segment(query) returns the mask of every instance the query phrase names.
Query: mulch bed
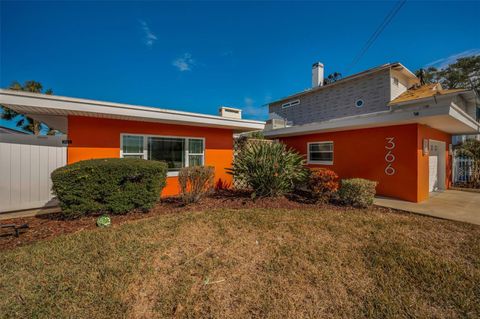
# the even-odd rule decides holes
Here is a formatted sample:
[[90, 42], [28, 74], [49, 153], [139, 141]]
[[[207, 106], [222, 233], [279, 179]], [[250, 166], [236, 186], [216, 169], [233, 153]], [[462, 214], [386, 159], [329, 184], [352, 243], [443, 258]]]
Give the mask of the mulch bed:
[[[290, 195], [286, 197], [272, 198], [262, 198], [252, 199], [250, 193], [245, 192], [223, 191], [203, 199], [201, 202], [185, 206], [178, 197], [173, 197], [162, 199], [153, 209], [146, 213], [140, 212], [131, 212], [124, 215], [110, 215], [113, 225], [121, 224], [129, 221], [147, 218], [164, 214], [169, 214], [190, 211], [206, 211], [220, 208], [235, 209], [263, 208], [270, 209], [309, 209], [322, 207], [322, 205], [313, 203], [307, 198], [300, 195]], [[56, 237], [60, 235], [96, 228], [96, 220], [100, 214], [87, 216], [72, 220], [64, 220], [59, 213], [54, 214], [42, 215], [33, 217], [19, 218], [1, 221], [1, 225], [10, 224], [18, 224], [16, 225], [28, 224], [29, 228], [22, 231], [19, 237], [13, 237], [11, 229], [0, 229], [0, 250], [9, 249], [31, 243], [37, 241]], [[345, 208], [332, 205], [328, 205], [328, 209], [340, 209], [344, 210]]]

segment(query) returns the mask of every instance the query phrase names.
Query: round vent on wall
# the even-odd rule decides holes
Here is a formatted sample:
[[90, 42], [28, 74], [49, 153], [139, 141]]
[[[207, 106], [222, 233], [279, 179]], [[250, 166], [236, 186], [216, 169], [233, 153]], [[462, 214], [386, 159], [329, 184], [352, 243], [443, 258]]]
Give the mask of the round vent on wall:
[[363, 99], [357, 99], [355, 102], [355, 106], [358, 108], [362, 107], [364, 106], [364, 102]]

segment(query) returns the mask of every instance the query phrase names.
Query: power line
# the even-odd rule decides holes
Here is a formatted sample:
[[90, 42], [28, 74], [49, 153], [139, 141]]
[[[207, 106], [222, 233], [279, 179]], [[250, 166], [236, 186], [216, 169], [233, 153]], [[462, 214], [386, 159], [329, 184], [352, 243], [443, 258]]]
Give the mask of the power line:
[[358, 63], [363, 56], [367, 51], [380, 35], [386, 27], [393, 19], [406, 2], [408, 0], [399, 0], [377, 28], [376, 30], [365, 44], [362, 49], [359, 53], [354, 59], [347, 69], [347, 72]]

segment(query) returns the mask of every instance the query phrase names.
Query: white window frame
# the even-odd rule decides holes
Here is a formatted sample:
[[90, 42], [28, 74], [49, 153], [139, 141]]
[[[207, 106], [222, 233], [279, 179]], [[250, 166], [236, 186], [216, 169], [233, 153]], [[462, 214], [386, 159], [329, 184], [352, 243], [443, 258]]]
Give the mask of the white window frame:
[[[332, 141], [317, 141], [315, 142], [308, 142], [307, 145], [307, 163], [310, 164], [332, 165], [333, 165], [334, 161], [334, 142]], [[330, 151], [317, 151], [312, 153], [332, 153], [332, 161], [320, 161], [310, 160], [310, 145], [313, 144], [329, 144], [331, 143], [332, 145], [332, 150]]]
[[[120, 133], [120, 158], [124, 158], [123, 145], [123, 136], [139, 136], [143, 137], [143, 153], [127, 153], [124, 155], [142, 155], [144, 160], [148, 160], [148, 138], [151, 137], [164, 138], [181, 139], [185, 140], [185, 147], [184, 151], [185, 161], [185, 167], [189, 167], [189, 155], [202, 155], [202, 161], [201, 165], [205, 165], [205, 157], [206, 139], [203, 137], [196, 137], [176, 136], [158, 135], [146, 134], [124, 133]], [[203, 153], [189, 153], [189, 139], [199, 140], [203, 140]], [[170, 171], [167, 173], [167, 177], [178, 176], [179, 171]]]
[[139, 136], [143, 138], [143, 152], [137, 153], [126, 153], [126, 155], [141, 156], [144, 158], [142, 159], [147, 159], [147, 151], [145, 145], [145, 141], [146, 139], [144, 135], [138, 134], [121, 134], [120, 141], [120, 157], [123, 158], [124, 158], [123, 145], [123, 136]]
[[282, 109], [287, 108], [298, 105], [300, 104], [300, 100], [299, 99], [295, 99], [297, 100], [294, 100], [287, 102], [283, 104], [282, 105]]

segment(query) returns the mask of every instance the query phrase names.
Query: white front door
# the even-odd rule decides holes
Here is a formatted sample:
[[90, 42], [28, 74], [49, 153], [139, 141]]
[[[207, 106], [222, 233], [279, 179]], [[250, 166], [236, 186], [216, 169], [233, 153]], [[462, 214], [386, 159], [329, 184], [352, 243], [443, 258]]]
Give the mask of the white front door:
[[445, 184], [446, 164], [445, 160], [446, 156], [446, 143], [440, 141], [430, 140], [429, 143], [429, 192], [432, 192], [445, 189]]

